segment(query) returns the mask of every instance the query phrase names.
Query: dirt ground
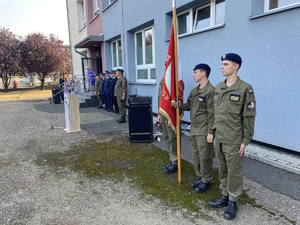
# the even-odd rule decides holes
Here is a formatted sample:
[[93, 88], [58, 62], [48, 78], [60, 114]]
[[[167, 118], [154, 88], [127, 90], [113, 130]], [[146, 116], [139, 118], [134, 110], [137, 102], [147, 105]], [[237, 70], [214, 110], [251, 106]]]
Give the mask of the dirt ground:
[[[245, 189], [250, 197], [258, 199], [262, 207], [256, 207], [246, 204], [240, 206], [237, 218], [228, 222], [223, 217], [224, 209], [214, 210], [203, 207], [201, 216], [187, 213], [185, 209], [172, 207], [162, 203], [160, 199], [148, 195], [144, 195], [126, 179], [121, 182], [111, 179], [94, 179], [88, 178], [82, 174], [67, 169], [58, 175], [54, 173], [46, 166], [40, 166], [35, 162], [38, 157], [51, 153], [57, 153], [69, 151], [70, 147], [92, 139], [99, 140], [98, 136], [88, 134], [85, 130], [75, 133], [67, 133], [62, 129], [50, 129], [51, 126], [64, 127], [65, 122], [64, 114], [60, 113], [40, 111], [37, 105], [47, 103], [39, 100], [30, 100], [22, 101], [0, 101], [1, 110], [0, 119], [1, 123], [0, 130], [0, 224], [61, 224], [65, 225], [94, 224], [122, 224], [126, 225], [155, 224], [255, 224], [300, 224], [300, 203], [285, 196], [274, 193], [249, 180], [245, 180]], [[100, 112], [95, 113], [85, 112], [80, 115], [82, 124], [104, 123], [110, 121], [115, 123], [115, 118], [105, 115]], [[115, 134], [128, 136], [128, 132], [123, 132]], [[204, 205], [208, 203], [198, 202]]]

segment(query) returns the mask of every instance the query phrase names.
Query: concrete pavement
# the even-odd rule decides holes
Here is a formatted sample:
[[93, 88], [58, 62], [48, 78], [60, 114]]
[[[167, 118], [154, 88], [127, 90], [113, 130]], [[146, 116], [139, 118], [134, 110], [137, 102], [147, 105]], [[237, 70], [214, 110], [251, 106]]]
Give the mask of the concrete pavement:
[[280, 151], [255, 144], [250, 144], [246, 149], [245, 156], [251, 159], [255, 159], [256, 160], [275, 167], [294, 173], [300, 175], [300, 156], [298, 155], [294, 155], [283, 152]]

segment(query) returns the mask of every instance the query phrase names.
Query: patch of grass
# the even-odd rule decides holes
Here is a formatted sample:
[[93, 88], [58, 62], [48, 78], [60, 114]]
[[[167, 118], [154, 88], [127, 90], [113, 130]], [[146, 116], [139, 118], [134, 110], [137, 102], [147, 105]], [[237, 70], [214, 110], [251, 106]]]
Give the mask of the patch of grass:
[[[51, 153], [39, 156], [36, 163], [41, 166], [45, 166], [58, 175], [59, 177], [69, 169], [83, 174], [84, 176], [97, 179], [110, 178], [123, 182], [124, 178], [129, 180], [132, 186], [138, 187], [146, 195], [151, 195], [160, 199], [168, 205], [172, 207], [184, 208], [191, 212], [195, 213], [205, 220], [212, 221], [211, 217], [201, 212], [202, 207], [207, 208], [209, 200], [219, 197], [221, 193], [219, 189], [220, 182], [219, 182], [217, 169], [213, 169], [214, 181], [210, 190], [203, 194], [197, 194], [190, 186], [191, 181], [195, 181], [197, 178], [194, 172], [193, 166], [189, 161], [182, 160], [182, 182], [178, 184], [178, 174], [165, 174], [162, 169], [169, 161], [169, 154], [151, 144], [145, 143], [129, 143], [128, 137], [114, 135], [113, 138], [111, 133], [101, 134], [100, 140], [91, 140], [82, 144], [81, 146], [73, 146], [70, 150], [63, 153]], [[256, 205], [255, 199], [251, 199], [244, 193], [240, 199], [240, 204], [245, 204]]]

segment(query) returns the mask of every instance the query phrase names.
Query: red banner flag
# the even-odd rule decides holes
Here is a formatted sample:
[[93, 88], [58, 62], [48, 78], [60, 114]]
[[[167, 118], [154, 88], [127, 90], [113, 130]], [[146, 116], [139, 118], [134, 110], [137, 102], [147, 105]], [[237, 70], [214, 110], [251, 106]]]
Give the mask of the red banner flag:
[[[159, 112], [167, 118], [171, 125], [172, 129], [176, 132], [176, 109], [172, 107], [174, 107], [176, 98], [177, 98], [176, 93], [175, 76], [178, 74], [178, 85], [179, 101], [183, 103], [183, 83], [182, 79], [181, 68], [179, 58], [179, 53], [178, 56], [178, 73], [176, 73], [175, 68], [175, 61], [174, 34], [174, 30], [172, 25], [172, 29], [169, 44], [165, 70], [163, 87], [162, 91]], [[183, 115], [183, 111], [179, 113], [179, 118], [181, 119]]]

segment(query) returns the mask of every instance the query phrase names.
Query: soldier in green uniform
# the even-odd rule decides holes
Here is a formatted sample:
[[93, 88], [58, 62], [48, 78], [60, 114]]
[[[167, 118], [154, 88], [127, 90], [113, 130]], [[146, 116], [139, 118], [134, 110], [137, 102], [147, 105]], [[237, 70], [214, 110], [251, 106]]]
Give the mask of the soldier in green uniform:
[[226, 77], [225, 81], [219, 83], [216, 87], [214, 97], [214, 102], [215, 120], [213, 128], [215, 129], [215, 144], [219, 168], [219, 178], [221, 182], [220, 187], [222, 191], [222, 196], [216, 200], [212, 200], [208, 203], [211, 207], [216, 208], [227, 207], [224, 213], [224, 219], [234, 219], [238, 210], [237, 203], [238, 197], [243, 193], [243, 176], [242, 176], [244, 161], [244, 152], [246, 147], [250, 142], [254, 134], [254, 125], [256, 113], [256, 103], [254, 93], [252, 86], [242, 81], [237, 75], [238, 71], [242, 64], [242, 60], [240, 56], [233, 53], [222, 55], [222, 74]]
[[212, 171], [212, 161], [214, 157], [213, 136], [213, 131], [212, 129], [214, 121], [214, 95], [215, 89], [213, 85], [211, 85], [208, 78], [212, 69], [206, 64], [202, 63], [195, 66], [194, 71], [194, 81], [199, 84], [199, 85], [192, 90], [187, 100], [187, 103], [179, 103], [179, 109], [186, 111], [190, 111], [191, 126], [190, 131], [190, 142], [195, 173], [198, 178], [195, 182], [191, 183], [191, 187], [195, 188], [195, 192], [205, 193], [211, 186], [210, 182], [213, 180]]
[[114, 95], [116, 96], [118, 104], [118, 106], [121, 118], [117, 120], [118, 123], [122, 123], [126, 122], [125, 119], [126, 114], [126, 110], [125, 106], [127, 93], [127, 80], [123, 75], [124, 70], [118, 68], [117, 71], [117, 75], [118, 79], [115, 87], [115, 91]]
[[95, 88], [96, 95], [97, 97], [99, 102], [99, 106], [97, 107], [98, 109], [103, 108], [102, 105], [103, 104], [101, 95], [100, 90], [101, 83], [100, 76], [99, 74], [96, 75]]
[[159, 111], [161, 97], [163, 86], [163, 84], [164, 78], [162, 78], [159, 85], [158, 100], [158, 120], [161, 124], [163, 133], [163, 137], [165, 142], [166, 143], [170, 158], [170, 160], [169, 164], [164, 167], [163, 166], [163, 171], [167, 174], [176, 172], [178, 170], [177, 161], [178, 160], [177, 155], [177, 138], [176, 134], [170, 126], [170, 125], [166, 117], [163, 116]]

